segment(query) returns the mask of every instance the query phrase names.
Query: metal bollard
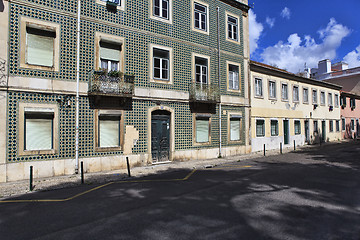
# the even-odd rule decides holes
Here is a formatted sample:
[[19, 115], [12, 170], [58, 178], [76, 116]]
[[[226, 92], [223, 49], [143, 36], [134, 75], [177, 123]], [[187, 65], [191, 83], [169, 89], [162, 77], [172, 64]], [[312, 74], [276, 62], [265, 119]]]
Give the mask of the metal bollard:
[[83, 161], [81, 161], [81, 184], [84, 184], [84, 172], [83, 165]]
[[280, 154], [282, 154], [282, 143], [280, 141]]
[[266, 145], [264, 143], [264, 158], [266, 155]]
[[294, 141], [294, 151], [296, 151], [296, 143], [294, 139], [293, 143]]
[[30, 182], [30, 186], [28, 187], [30, 187], [30, 191], [34, 190], [33, 189], [33, 166], [30, 166], [30, 180], [29, 178]]
[[128, 172], [128, 176], [131, 177], [130, 168], [129, 161], [128, 157], [126, 157], [127, 165]]

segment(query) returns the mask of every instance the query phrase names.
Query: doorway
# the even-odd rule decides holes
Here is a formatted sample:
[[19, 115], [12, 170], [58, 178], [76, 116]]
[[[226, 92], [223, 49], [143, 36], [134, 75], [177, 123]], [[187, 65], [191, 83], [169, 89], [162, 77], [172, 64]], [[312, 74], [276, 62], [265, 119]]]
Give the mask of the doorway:
[[322, 132], [321, 139], [324, 143], [326, 139], [326, 123], [324, 119], [322, 122]]
[[284, 140], [284, 144], [289, 144], [289, 120], [283, 120], [283, 124]]
[[306, 119], [304, 123], [305, 127], [305, 140], [308, 144], [310, 141], [310, 136], [309, 125], [309, 121], [307, 120]]
[[162, 110], [157, 110], [152, 112], [151, 117], [151, 152], [153, 164], [154, 163], [166, 162], [169, 161], [170, 145], [170, 112]]

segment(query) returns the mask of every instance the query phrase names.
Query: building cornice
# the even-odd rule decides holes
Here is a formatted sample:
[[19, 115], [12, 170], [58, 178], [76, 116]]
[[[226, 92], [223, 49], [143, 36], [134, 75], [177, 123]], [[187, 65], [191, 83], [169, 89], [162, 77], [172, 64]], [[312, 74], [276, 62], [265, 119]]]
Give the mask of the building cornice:
[[251, 7], [243, 3], [238, 0], [219, 0], [230, 5], [241, 10], [246, 12], [247, 14], [248, 12], [250, 8]]

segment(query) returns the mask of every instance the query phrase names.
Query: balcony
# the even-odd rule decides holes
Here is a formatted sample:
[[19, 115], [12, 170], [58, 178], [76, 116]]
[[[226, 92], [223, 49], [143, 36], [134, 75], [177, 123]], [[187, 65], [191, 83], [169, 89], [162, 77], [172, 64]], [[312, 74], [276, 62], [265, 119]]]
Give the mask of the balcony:
[[189, 91], [189, 99], [191, 102], [210, 103], [216, 103], [220, 102], [220, 94], [219, 87], [218, 85], [210, 84], [206, 84], [196, 83], [192, 82], [190, 86]]
[[94, 71], [90, 76], [89, 87], [88, 94], [90, 95], [120, 97], [126, 97], [131, 98], [134, 94], [134, 76], [132, 75], [124, 74], [120, 72], [109, 72], [109, 73], [102, 71]]

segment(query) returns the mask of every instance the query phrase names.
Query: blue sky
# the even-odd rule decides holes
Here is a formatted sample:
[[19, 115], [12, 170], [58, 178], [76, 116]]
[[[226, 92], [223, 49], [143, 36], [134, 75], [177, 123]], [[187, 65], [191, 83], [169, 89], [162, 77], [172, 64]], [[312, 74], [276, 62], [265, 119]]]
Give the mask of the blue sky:
[[344, 61], [348, 63], [350, 68], [360, 66], [360, 0], [300, 0], [249, 0], [249, 5], [254, 7], [249, 12], [250, 43], [251, 59], [257, 61], [277, 66], [286, 69], [291, 72], [297, 73], [300, 69], [302, 72], [305, 62], [308, 67], [317, 67], [317, 62], [326, 58], [332, 60], [332, 62]]

